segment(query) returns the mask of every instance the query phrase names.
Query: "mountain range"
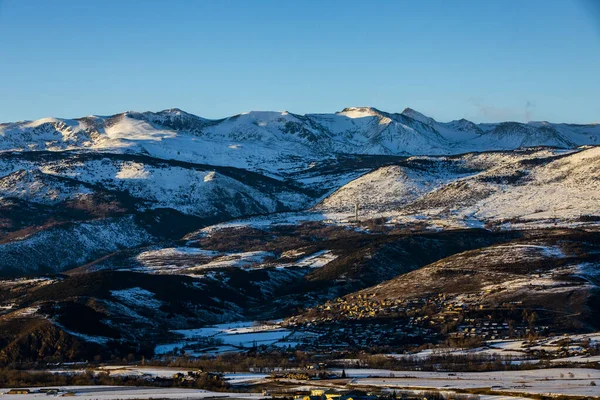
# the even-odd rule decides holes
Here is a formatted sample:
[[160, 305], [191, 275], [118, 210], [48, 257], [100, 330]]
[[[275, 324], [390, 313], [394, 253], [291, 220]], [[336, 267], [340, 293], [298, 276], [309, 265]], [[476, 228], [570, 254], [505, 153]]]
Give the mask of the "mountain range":
[[[527, 310], [511, 311], [513, 319], [552, 302], [543, 316], [554, 331], [600, 329], [597, 323], [600, 207], [600, 125], [505, 122], [478, 124], [462, 119], [444, 124], [409, 108], [396, 114], [367, 107], [351, 107], [334, 114], [294, 114], [287, 112], [251, 112], [213, 121], [177, 109], [68, 119], [55, 118], [0, 124], [0, 363], [42, 359], [79, 360], [93, 356], [120, 357], [133, 351], [152, 357], [159, 344], [177, 339], [174, 331], [239, 320], [284, 319], [306, 336], [303, 324], [351, 321], [356, 316], [323, 305], [337, 298], [340, 304], [366, 295], [382, 304], [440, 300], [491, 308], [527, 297]], [[537, 284], [529, 287], [525, 282], [535, 275]], [[59, 340], [40, 340], [45, 335]]]
[[553, 124], [546, 122], [508, 122], [477, 124], [463, 119], [442, 123], [409, 108], [399, 113], [387, 113], [371, 107], [351, 107], [333, 114], [312, 114], [300, 115], [287, 112], [250, 112], [216, 120], [205, 119], [177, 109], [171, 109], [158, 112], [126, 112], [110, 116], [91, 116], [74, 119], [46, 118], [39, 120], [0, 124], [0, 149], [6, 151], [53, 151], [76, 150], [147, 155], [157, 158], [224, 166], [231, 166], [274, 173], [279, 173], [338, 154], [401, 155], [447, 155], [477, 151], [510, 150], [522, 147], [545, 146], [572, 148], [583, 145], [594, 145], [600, 143], [600, 125]]

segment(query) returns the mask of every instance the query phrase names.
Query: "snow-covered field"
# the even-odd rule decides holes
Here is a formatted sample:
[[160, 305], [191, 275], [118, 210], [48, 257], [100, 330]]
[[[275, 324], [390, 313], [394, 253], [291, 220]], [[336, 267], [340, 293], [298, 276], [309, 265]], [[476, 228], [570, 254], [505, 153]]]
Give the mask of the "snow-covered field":
[[[205, 339], [210, 338], [221, 347], [225, 347], [231, 351], [238, 351], [261, 345], [274, 345], [278, 343], [285, 345], [289, 344], [284, 340], [291, 335], [292, 331], [282, 328], [278, 323], [262, 324], [250, 321], [245, 322], [238, 322], [223, 324], [195, 329], [179, 330], [171, 331], [182, 337], [182, 340], [174, 343], [158, 345], [155, 349], [157, 355], [170, 353], [176, 348], [183, 348], [186, 346], [192, 346], [200, 339]], [[211, 346], [207, 353], [212, 354], [214, 346]]]
[[568, 344], [588, 342], [588, 346], [596, 346], [600, 340], [600, 334], [595, 334], [568, 335], [545, 338], [539, 338], [533, 341], [523, 340], [492, 340], [485, 342], [484, 346], [469, 349], [453, 348], [444, 348], [423, 350], [418, 352], [405, 354], [386, 354], [385, 356], [396, 358], [421, 358], [425, 359], [435, 356], [491, 356], [506, 357], [513, 364], [527, 363], [536, 364], [540, 362], [538, 358], [531, 355], [534, 351], [545, 350], [548, 358], [553, 353], [558, 353], [562, 351], [568, 351], [576, 355], [551, 359], [549, 361], [555, 363], [563, 363], [584, 364], [597, 363], [600, 367], [600, 356], [590, 356], [580, 344]]
[[[275, 253], [268, 251], [232, 252], [220, 252], [189, 247], [177, 247], [143, 251], [134, 258], [142, 266], [127, 269], [141, 272], [177, 274], [198, 276], [204, 271], [233, 267], [247, 269], [253, 269], [274, 267], [279, 269], [292, 267], [309, 268], [321, 268], [338, 257], [327, 249], [310, 254], [283, 253], [279, 258]], [[297, 261], [289, 262], [289, 258], [294, 258], [295, 254], [304, 256]]]
[[[204, 390], [194, 389], [142, 387], [108, 386], [69, 386], [65, 387], [57, 387], [62, 393], [73, 392], [75, 398], [83, 400], [100, 400], [104, 399], [109, 400], [124, 399], [190, 399], [226, 398], [235, 399], [260, 399], [266, 397], [259, 393], [240, 393], [212, 392]], [[32, 393], [15, 396], [9, 396], [25, 400], [38, 399], [45, 399], [49, 396], [45, 393]], [[6, 389], [0, 389], [1, 395], [3, 398], [10, 389]], [[33, 392], [38, 388], [29, 388]]]
[[[592, 382], [600, 383], [600, 370], [580, 368], [555, 368], [549, 369], [472, 373], [401, 371], [374, 369], [345, 369], [346, 374], [350, 380], [346, 388], [369, 386], [385, 389], [437, 389], [450, 391], [454, 389], [488, 389], [501, 393], [521, 393], [525, 396], [529, 394], [562, 395], [600, 397], [600, 390]], [[201, 390], [183, 389], [99, 387], [71, 387], [62, 389], [75, 391], [77, 397], [86, 399], [97, 398], [113, 399], [118, 398], [128, 399], [139, 398], [203, 398], [215, 396], [234, 398], [262, 398], [263, 394], [239, 393], [213, 393]], [[185, 372], [182, 368], [120, 367], [104, 368], [113, 375], [154, 376], [168, 377], [178, 372]], [[257, 382], [264, 382], [268, 375], [255, 373], [239, 373], [235, 374], [225, 374], [225, 379], [234, 384]], [[308, 383], [308, 388], [321, 387], [318, 381]], [[36, 398], [40, 395], [30, 394], [18, 398]], [[342, 370], [331, 370], [341, 374]]]
[[227, 254], [216, 258], [208, 263], [193, 267], [188, 269], [190, 271], [196, 271], [206, 269], [233, 267], [242, 267], [255, 265], [263, 262], [269, 258], [274, 258], [275, 256], [272, 252], [258, 251], [248, 252]]
[[600, 370], [592, 369], [563, 368], [522, 371], [507, 371], [472, 373], [452, 373], [430, 372], [355, 369], [346, 370], [347, 376], [353, 378], [351, 382], [355, 385], [365, 385], [389, 388], [427, 388], [450, 389], [467, 389], [486, 388], [502, 392], [516, 392], [536, 394], [589, 396], [600, 397], [600, 389], [590, 383], [600, 384]]
[[178, 247], [176, 248], [163, 248], [156, 250], [150, 250], [142, 252], [136, 256], [136, 261], [142, 265], [132, 270], [150, 273], [175, 273], [184, 274], [197, 273], [205, 270], [209, 270], [232, 267], [243, 268], [260, 268], [263, 264], [270, 265], [267, 261], [276, 258], [272, 252], [260, 251], [234, 253], [236, 252], [221, 252], [206, 250], [190, 247]]

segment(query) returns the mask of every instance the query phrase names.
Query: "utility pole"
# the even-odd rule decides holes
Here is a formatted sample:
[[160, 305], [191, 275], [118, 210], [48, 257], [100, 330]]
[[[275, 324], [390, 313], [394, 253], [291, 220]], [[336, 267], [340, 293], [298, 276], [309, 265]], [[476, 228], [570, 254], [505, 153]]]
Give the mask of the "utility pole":
[[359, 223], [357, 222], [359, 221], [358, 218], [359, 205], [357, 201], [355, 204], [355, 222]]

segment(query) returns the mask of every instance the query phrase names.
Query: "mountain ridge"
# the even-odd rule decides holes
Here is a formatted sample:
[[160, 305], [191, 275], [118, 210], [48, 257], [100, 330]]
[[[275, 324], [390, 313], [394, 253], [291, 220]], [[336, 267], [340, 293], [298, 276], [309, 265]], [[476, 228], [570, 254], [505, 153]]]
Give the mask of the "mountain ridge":
[[449, 155], [492, 150], [511, 150], [524, 147], [541, 146], [569, 148], [600, 143], [600, 125], [539, 122], [506, 122], [477, 124], [464, 119], [447, 122], [440, 122], [408, 107], [400, 113], [390, 113], [371, 107], [347, 107], [341, 111], [330, 114], [296, 114], [286, 111], [251, 111], [220, 119], [207, 119], [175, 108], [154, 112], [141, 112], [129, 111], [108, 116], [90, 116], [72, 119], [50, 118], [0, 124], [0, 151], [83, 150], [144, 154], [163, 159], [171, 159], [216, 165], [225, 165], [260, 171], [266, 170], [274, 174], [337, 154], [392, 155]]
[[476, 125], [497, 124], [503, 122], [513, 122], [521, 124], [541, 124], [560, 125], [565, 124], [579, 126], [600, 125], [600, 121], [596, 121], [585, 123], [553, 122], [546, 120], [532, 120], [524, 122], [508, 120], [504, 121], [481, 122], [477, 123], [463, 117], [445, 122], [437, 120], [409, 106], [405, 107], [401, 112], [393, 112], [385, 111], [373, 106], [348, 106], [339, 111], [328, 113], [311, 112], [303, 114], [295, 113], [288, 110], [276, 111], [278, 110], [250, 110], [241, 112], [228, 116], [217, 118], [209, 118], [189, 112], [177, 107], [168, 108], [156, 111], [147, 110], [145, 111], [138, 111], [133, 109], [114, 114], [108, 114], [104, 115], [98, 114], [90, 114], [86, 116], [67, 118], [69, 117], [54, 117], [48, 116], [35, 119], [27, 119], [3, 122], [0, 122], [0, 126], [10, 124], [18, 124], [39, 121], [47, 119], [66, 120], [80, 120], [88, 118], [102, 118], [104, 119], [120, 115], [127, 114], [160, 115], [167, 115], [172, 114], [180, 116], [188, 116], [198, 118], [207, 121], [222, 121], [228, 118], [251, 113], [268, 113], [289, 114], [299, 116], [326, 115], [332, 115], [339, 114], [353, 110], [370, 110], [375, 113], [390, 114], [401, 114], [408, 117], [412, 114], [432, 120], [438, 123], [447, 123], [459, 121], [467, 121]]

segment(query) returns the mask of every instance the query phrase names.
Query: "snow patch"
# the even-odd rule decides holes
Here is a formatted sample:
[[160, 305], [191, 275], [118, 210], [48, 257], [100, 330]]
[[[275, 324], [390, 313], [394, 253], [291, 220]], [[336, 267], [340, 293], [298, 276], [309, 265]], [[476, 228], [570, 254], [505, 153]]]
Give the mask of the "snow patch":
[[115, 290], [111, 291], [111, 295], [127, 304], [137, 306], [149, 308], [157, 308], [161, 307], [163, 303], [161, 301], [154, 299], [155, 294], [151, 292], [144, 289], [137, 287], [121, 290]]

